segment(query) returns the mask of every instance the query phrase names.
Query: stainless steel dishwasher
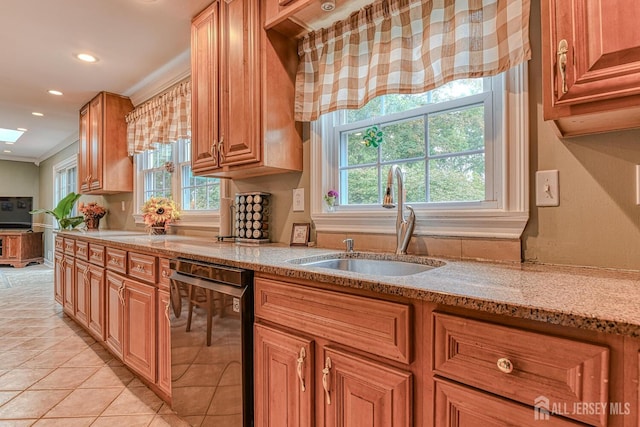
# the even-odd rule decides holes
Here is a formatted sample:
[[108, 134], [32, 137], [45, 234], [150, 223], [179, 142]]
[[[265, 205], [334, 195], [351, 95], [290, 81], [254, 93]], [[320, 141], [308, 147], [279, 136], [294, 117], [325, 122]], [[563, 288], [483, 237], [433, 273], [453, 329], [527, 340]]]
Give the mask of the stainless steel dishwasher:
[[253, 425], [252, 369], [253, 340], [252, 271], [186, 259], [171, 259], [170, 265], [173, 272], [171, 278], [171, 336], [172, 408], [181, 417], [194, 426], [213, 425], [220, 427], [248, 427]]

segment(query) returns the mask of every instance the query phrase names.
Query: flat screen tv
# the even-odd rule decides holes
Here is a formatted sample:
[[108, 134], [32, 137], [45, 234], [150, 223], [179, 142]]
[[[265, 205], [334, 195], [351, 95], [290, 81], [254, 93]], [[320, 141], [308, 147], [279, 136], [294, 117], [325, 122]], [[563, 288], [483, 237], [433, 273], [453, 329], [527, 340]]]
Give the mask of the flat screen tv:
[[32, 229], [32, 216], [29, 212], [33, 209], [33, 197], [0, 197], [0, 229]]

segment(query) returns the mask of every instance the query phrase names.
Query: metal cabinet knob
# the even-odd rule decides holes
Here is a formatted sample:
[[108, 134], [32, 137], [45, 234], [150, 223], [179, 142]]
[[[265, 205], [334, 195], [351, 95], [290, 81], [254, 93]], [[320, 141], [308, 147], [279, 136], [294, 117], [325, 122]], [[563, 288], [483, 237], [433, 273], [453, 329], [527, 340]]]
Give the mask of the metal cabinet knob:
[[511, 361], [507, 358], [499, 358], [497, 362], [497, 366], [500, 371], [508, 374], [512, 372], [513, 370], [513, 365]]

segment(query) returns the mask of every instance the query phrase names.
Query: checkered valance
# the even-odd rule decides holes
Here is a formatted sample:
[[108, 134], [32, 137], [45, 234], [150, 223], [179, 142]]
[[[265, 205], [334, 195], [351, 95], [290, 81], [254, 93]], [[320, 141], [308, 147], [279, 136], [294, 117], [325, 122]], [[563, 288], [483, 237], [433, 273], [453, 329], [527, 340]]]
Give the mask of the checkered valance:
[[301, 121], [312, 121], [324, 113], [341, 109], [355, 109], [363, 107], [368, 101], [379, 95], [395, 93], [422, 93], [456, 79], [493, 76], [531, 58], [529, 31], [530, 0], [379, 0], [326, 29], [315, 31], [301, 39], [298, 50], [300, 58], [296, 82], [295, 119]]
[[174, 142], [181, 139], [189, 139], [191, 135], [191, 80], [180, 83], [163, 93], [137, 107], [126, 116], [127, 127], [128, 147], [129, 154], [139, 153], [154, 148], [152, 144], [165, 144]]

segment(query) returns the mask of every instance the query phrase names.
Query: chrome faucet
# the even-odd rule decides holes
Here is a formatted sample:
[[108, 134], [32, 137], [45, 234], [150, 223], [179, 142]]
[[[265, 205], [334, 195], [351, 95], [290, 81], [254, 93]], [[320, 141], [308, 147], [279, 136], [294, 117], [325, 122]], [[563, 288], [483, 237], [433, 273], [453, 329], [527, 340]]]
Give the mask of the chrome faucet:
[[[390, 209], [395, 208], [393, 189], [393, 180], [395, 175], [398, 188], [398, 196], [396, 228], [397, 241], [396, 254], [406, 254], [408, 245], [412, 236], [415, 225], [415, 214], [413, 208], [404, 204], [403, 173], [398, 165], [394, 165], [389, 169], [387, 184], [382, 206]], [[404, 211], [405, 206], [409, 211], [409, 217], [405, 220]]]
[[346, 244], [346, 249], [345, 247], [346, 252], [350, 253], [354, 252], [354, 241], [352, 238], [348, 238], [342, 241]]

